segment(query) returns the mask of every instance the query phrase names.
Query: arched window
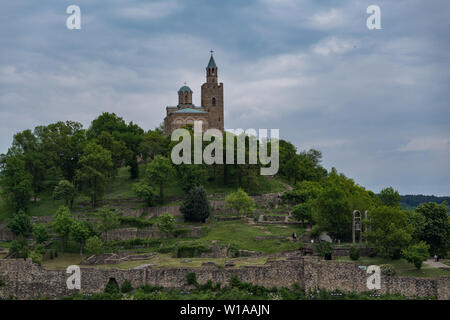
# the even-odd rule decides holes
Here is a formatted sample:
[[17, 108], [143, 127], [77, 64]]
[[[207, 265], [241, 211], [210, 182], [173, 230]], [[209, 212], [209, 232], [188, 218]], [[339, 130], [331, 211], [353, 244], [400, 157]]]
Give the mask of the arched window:
[[186, 93], [185, 98], [185, 102], [187, 105], [188, 101], [188, 97]]
[[212, 105], [215, 106], [216, 104], [216, 99], [214, 96], [212, 99]]

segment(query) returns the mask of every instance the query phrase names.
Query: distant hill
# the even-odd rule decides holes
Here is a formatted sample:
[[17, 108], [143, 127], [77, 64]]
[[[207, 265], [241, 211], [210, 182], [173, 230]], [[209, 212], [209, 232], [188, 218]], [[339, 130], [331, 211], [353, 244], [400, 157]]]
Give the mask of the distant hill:
[[423, 195], [419, 194], [421, 195], [402, 195], [401, 198], [402, 196], [401, 204], [403, 208], [408, 209], [413, 209], [419, 205], [423, 203], [430, 202], [435, 202], [439, 204], [445, 201], [447, 202], [447, 207], [449, 207], [450, 203], [450, 197], [448, 196]]

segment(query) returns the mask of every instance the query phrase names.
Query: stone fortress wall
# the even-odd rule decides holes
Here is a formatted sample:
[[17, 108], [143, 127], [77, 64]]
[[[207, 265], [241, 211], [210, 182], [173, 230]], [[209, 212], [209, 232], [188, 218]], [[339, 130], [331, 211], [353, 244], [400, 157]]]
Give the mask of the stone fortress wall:
[[[92, 268], [81, 268], [81, 288], [80, 293], [101, 293], [110, 279], [115, 279], [120, 285], [126, 280], [130, 281], [134, 288], [145, 284], [170, 288], [186, 288], [186, 275], [194, 271], [200, 284], [210, 280], [214, 283], [227, 283], [233, 275], [237, 275], [242, 281], [269, 287], [288, 287], [296, 283], [308, 291], [319, 289], [334, 290], [338, 289], [347, 292], [368, 292], [366, 285], [368, 274], [352, 262], [320, 261], [313, 257], [299, 257], [293, 260], [269, 261], [263, 266], [249, 266], [237, 268], [202, 267], [198, 268], [175, 267], [163, 268], [145, 265], [133, 269], [123, 270], [118, 269], [104, 270]], [[78, 290], [67, 290], [66, 282], [69, 276], [65, 270], [46, 270], [28, 260], [16, 259], [2, 259], [0, 263], [0, 274], [3, 284], [0, 288], [0, 296], [21, 299], [29, 299], [41, 297], [46, 297], [52, 299], [72, 294]], [[450, 300], [450, 277], [430, 278], [420, 278], [389, 276], [381, 276], [381, 293], [396, 293], [411, 297], [435, 297], [441, 300]]]

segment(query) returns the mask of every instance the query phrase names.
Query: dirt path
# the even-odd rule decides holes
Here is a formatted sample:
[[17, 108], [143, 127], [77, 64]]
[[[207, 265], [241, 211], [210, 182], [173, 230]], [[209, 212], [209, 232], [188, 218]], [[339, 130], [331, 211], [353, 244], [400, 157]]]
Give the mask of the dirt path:
[[433, 259], [429, 259], [424, 263], [428, 266], [424, 266], [424, 268], [449, 268], [450, 270], [450, 267], [440, 262], [437, 262]]

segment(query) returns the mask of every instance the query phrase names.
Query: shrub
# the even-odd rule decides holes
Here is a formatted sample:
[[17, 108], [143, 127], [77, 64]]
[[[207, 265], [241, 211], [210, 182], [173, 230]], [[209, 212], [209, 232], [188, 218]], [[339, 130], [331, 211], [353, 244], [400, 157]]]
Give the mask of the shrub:
[[310, 233], [310, 237], [314, 238], [318, 238], [320, 235], [322, 231], [320, 227], [318, 226], [320, 225], [314, 225], [311, 229]]
[[175, 229], [173, 233], [175, 237], [183, 237], [187, 235], [187, 233], [191, 230], [187, 229]]
[[199, 186], [200, 187], [194, 187], [188, 194], [181, 205], [180, 210], [183, 214], [186, 221], [201, 222], [205, 222], [210, 215], [211, 209], [207, 196], [206, 192], [203, 187]]
[[236, 211], [238, 215], [245, 214], [252, 214], [255, 209], [254, 199], [247, 195], [247, 193], [240, 188], [237, 191], [230, 194], [225, 198], [226, 206], [229, 208], [236, 210]]
[[350, 247], [349, 255], [350, 259], [354, 261], [358, 260], [360, 257], [360, 249], [353, 246]]
[[45, 245], [39, 244], [35, 246], [34, 251], [42, 255], [45, 255], [46, 251], [47, 251], [45, 247], [43, 246]]
[[310, 201], [294, 206], [292, 210], [292, 216], [298, 221], [304, 222], [307, 221], [311, 221], [312, 217], [312, 203]]
[[331, 260], [332, 251], [332, 247], [331, 243], [327, 242], [319, 242], [314, 245], [314, 249], [315, 253], [326, 260]]
[[381, 274], [383, 275], [390, 276], [394, 276], [396, 273], [396, 271], [393, 265], [389, 264], [384, 264], [380, 265]]
[[193, 244], [180, 244], [175, 247], [173, 252], [173, 256], [177, 258], [188, 258], [197, 257], [201, 255], [201, 253], [209, 252], [211, 250], [201, 245]]
[[158, 228], [162, 233], [167, 234], [168, 234], [173, 231], [175, 224], [175, 218], [171, 215], [168, 213], [164, 213], [157, 218], [157, 224]]
[[96, 236], [95, 236], [88, 238], [86, 242], [86, 250], [88, 253], [95, 254], [99, 254], [103, 253], [104, 248], [104, 244], [102, 240]]
[[122, 293], [128, 293], [132, 291], [133, 289], [130, 281], [128, 279], [126, 280], [122, 283], [121, 290]]
[[110, 294], [113, 295], [119, 293], [119, 287], [117, 281], [113, 278], [111, 278], [108, 282], [105, 288], [104, 293]]
[[124, 225], [126, 226], [140, 228], [145, 228], [150, 227], [154, 224], [151, 221], [136, 217], [122, 217], [124, 216], [120, 217], [119, 218], [120, 223], [123, 227]]
[[186, 277], [187, 283], [188, 285], [192, 285], [197, 286], [198, 284], [196, 277], [196, 274], [193, 272], [189, 272], [191, 273], [187, 273]]
[[148, 206], [153, 206], [156, 201], [158, 196], [157, 193], [156, 189], [150, 185], [144, 182], [140, 182], [135, 184], [134, 183], [133, 190], [137, 196], [141, 199], [145, 201]]
[[43, 258], [42, 254], [39, 253], [35, 251], [33, 251], [30, 253], [30, 257], [32, 260], [32, 262], [37, 264], [40, 265], [42, 264], [42, 260]]
[[47, 229], [45, 225], [41, 224], [36, 224], [38, 225], [33, 226], [33, 236], [36, 242], [39, 244], [45, 243], [50, 237], [50, 236]]
[[420, 269], [424, 260], [425, 262], [429, 256], [429, 252], [430, 246], [426, 243], [423, 241], [419, 242], [419, 243], [411, 245], [406, 249], [402, 250], [402, 255], [408, 262], [413, 263], [416, 268]]

